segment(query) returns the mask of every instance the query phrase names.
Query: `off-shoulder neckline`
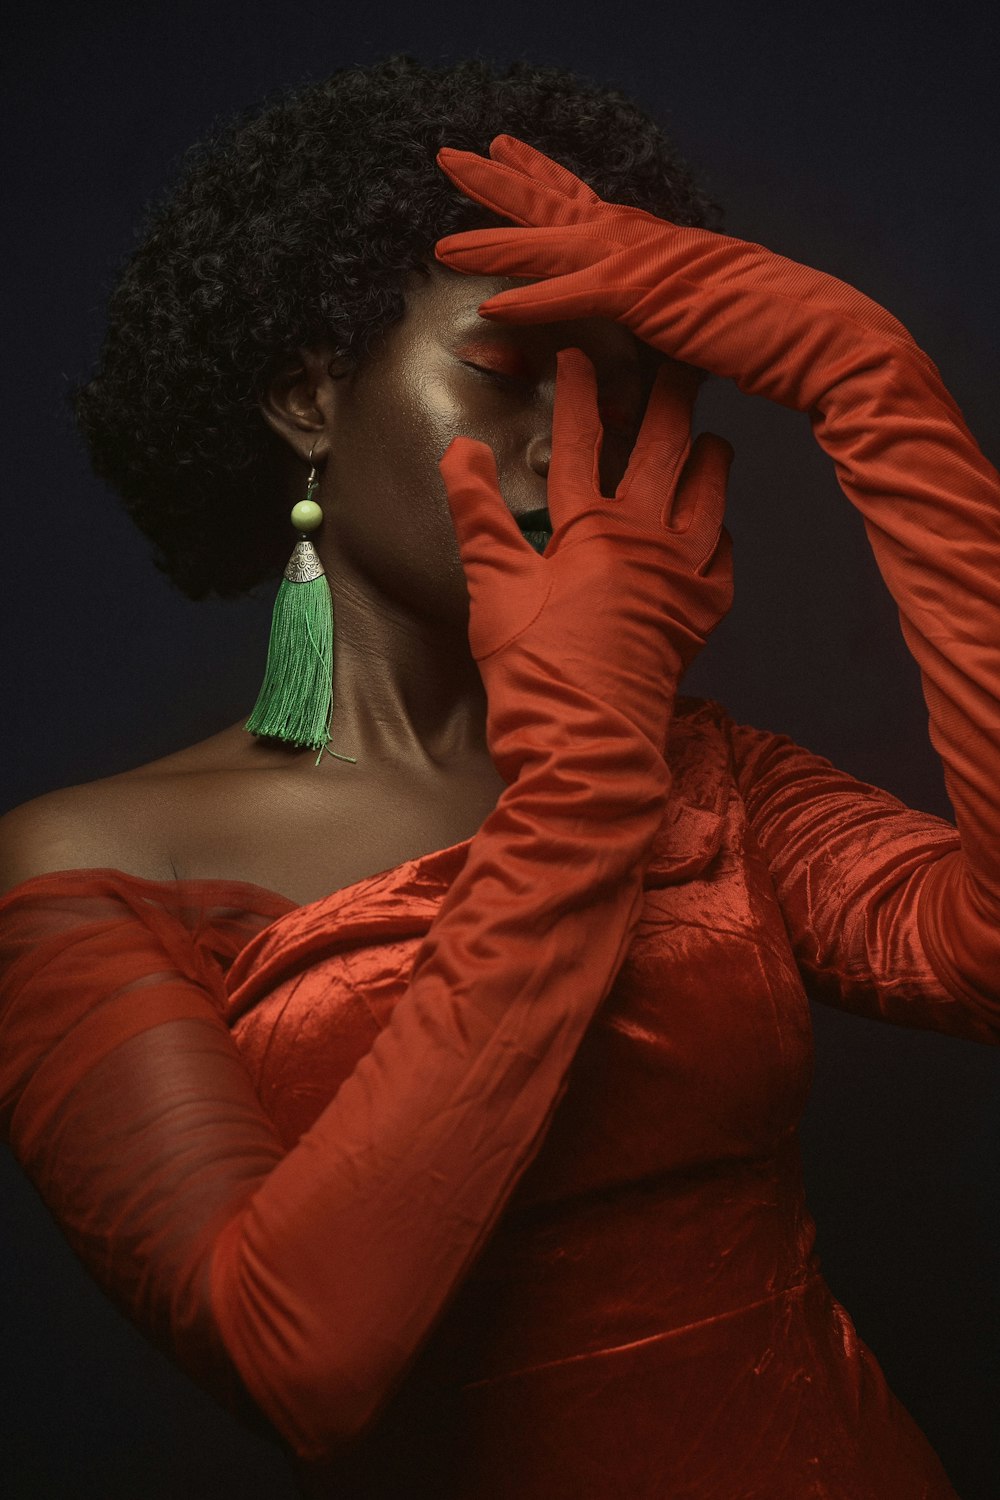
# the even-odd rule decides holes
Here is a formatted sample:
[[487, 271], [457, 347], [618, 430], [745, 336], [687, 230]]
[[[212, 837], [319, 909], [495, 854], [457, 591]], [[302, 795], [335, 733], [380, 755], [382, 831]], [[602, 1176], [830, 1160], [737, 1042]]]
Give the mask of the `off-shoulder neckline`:
[[[301, 905], [287, 896], [251, 882], [225, 878], [191, 878], [156, 880], [134, 874], [116, 867], [102, 866], [98, 867], [75, 867], [44, 872], [27, 878], [0, 894], [0, 903], [31, 886], [44, 882], [75, 880], [86, 881], [106, 877], [144, 887], [178, 893], [189, 888], [206, 888], [253, 893], [256, 899], [264, 898], [267, 903], [284, 905], [291, 909]], [[228, 903], [216, 902], [221, 906]]]
[[[0, 894], [0, 906], [18, 893], [40, 882], [78, 879], [83, 882], [97, 878], [106, 877], [179, 896], [188, 891], [196, 890], [240, 893], [244, 896], [251, 895], [266, 908], [277, 906], [286, 911], [301, 910], [337, 895], [357, 889], [367, 883], [408, 867], [448, 855], [470, 843], [472, 839], [467, 838], [442, 848], [428, 851], [367, 875], [305, 903], [301, 903], [275, 890], [247, 881], [222, 877], [186, 877], [175, 879], [155, 880], [113, 867], [77, 867], [46, 872], [28, 878]], [[217, 907], [236, 906], [240, 903], [215, 900], [210, 904]], [[244, 903], [242, 910], [261, 911], [261, 906]]]
[[[152, 890], [160, 890], [178, 895], [193, 890], [240, 893], [260, 903], [255, 906], [251, 900], [243, 906], [243, 910], [254, 911], [280, 909], [282, 914], [308, 907], [360, 888], [370, 882], [405, 869], [447, 857], [473, 842], [471, 838], [406, 859], [303, 903], [274, 890], [252, 882], [222, 877], [188, 877], [156, 881], [111, 866], [77, 867], [46, 872], [28, 878], [0, 894], [0, 907], [19, 892], [40, 882], [60, 879], [110, 877]], [[675, 706], [674, 719], [692, 721], [707, 712], [726, 713], [714, 700], [679, 695]], [[210, 904], [220, 907], [239, 906], [238, 902], [217, 900]]]

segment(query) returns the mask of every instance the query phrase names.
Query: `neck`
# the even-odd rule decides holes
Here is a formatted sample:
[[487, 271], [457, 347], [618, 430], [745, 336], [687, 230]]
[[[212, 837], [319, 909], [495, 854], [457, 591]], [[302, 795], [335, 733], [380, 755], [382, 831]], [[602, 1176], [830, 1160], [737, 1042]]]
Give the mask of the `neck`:
[[421, 772], [488, 758], [485, 733], [487, 701], [479, 673], [469, 648], [466, 629], [418, 617], [397, 602], [374, 596], [342, 561], [338, 561], [332, 583], [334, 614], [334, 702], [331, 750], [356, 758], [359, 765], [393, 765], [404, 771]]

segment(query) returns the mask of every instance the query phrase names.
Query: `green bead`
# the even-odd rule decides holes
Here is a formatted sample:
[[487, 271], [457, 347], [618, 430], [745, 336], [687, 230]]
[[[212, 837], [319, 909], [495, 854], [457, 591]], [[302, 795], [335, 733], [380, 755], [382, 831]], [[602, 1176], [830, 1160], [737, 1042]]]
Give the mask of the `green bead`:
[[321, 507], [314, 501], [307, 499], [298, 502], [291, 510], [291, 523], [298, 530], [302, 532], [311, 532], [315, 530], [322, 524], [323, 514]]

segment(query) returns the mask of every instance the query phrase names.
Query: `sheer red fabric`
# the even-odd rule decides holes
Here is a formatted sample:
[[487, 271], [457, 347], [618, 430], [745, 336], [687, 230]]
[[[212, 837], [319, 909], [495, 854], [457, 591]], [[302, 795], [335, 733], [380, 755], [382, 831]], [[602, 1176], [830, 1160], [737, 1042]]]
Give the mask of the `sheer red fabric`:
[[[518, 542], [481, 453], [453, 452], [449, 493], [474, 606], [493, 597], [496, 638], [483, 647], [490, 747], [510, 784], [475, 839], [403, 864], [302, 909], [250, 887], [214, 882], [149, 883], [112, 871], [74, 871], [27, 881], [0, 900], [0, 1107], [15, 1151], [93, 1275], [184, 1367], [235, 1406], [248, 1396], [303, 1461], [315, 1494], [489, 1500], [604, 1500], [611, 1494], [722, 1500], [955, 1500], [940, 1464], [822, 1279], [802, 1190], [796, 1131], [811, 1077], [811, 1037], [803, 974], [825, 999], [870, 1016], [994, 1044], [1000, 1040], [1000, 491], [932, 365], [890, 316], [841, 283], [737, 241], [674, 226], [601, 203], [561, 168], [514, 142], [511, 161], [448, 168], [503, 213], [544, 229], [474, 231], [446, 242], [454, 262], [537, 279], [491, 303], [523, 316], [618, 315], [664, 351], [806, 411], [861, 516], [921, 675], [959, 831], [850, 778], [778, 736], [735, 727], [713, 704], [672, 704], [679, 665], [717, 619], [726, 580], [705, 570], [698, 526], [666, 536], [651, 492], [622, 520], [626, 491], [578, 530], [586, 543], [611, 533], [622, 586], [595, 587], [582, 610], [570, 565], [553, 582], [517, 554], [522, 631], [510, 648], [492, 553]], [[697, 481], [711, 516], [711, 463]]]
[[[384, 1096], [396, 1112], [416, 1079], [444, 1089], [454, 1034], [428, 1014], [402, 1054], [383, 1049], [419, 947], [468, 860], [472, 841], [428, 854], [301, 909], [256, 887], [212, 881], [157, 884], [112, 872], [73, 871], [28, 881], [0, 901], [4, 972], [0, 1097], [12, 1144], [77, 1250], [109, 1292], [197, 1378], [238, 1408], [243, 1383], [301, 1457], [314, 1494], [593, 1497], [615, 1493], [761, 1497], [954, 1497], [939, 1463], [822, 1279], [801, 1183], [796, 1130], [811, 1078], [811, 1031], [799, 968], [816, 978], [824, 998], [865, 1014], [992, 1043], [1000, 1042], [1000, 998], [955, 996], [932, 971], [905, 891], [958, 846], [954, 828], [855, 781], [779, 737], [734, 726], [716, 706], [686, 700], [675, 717], [669, 761], [673, 777], [646, 866], [639, 919], [609, 994], [584, 1033], [550, 1045], [571, 1062], [564, 1097], [525, 1054], [509, 1070], [499, 1052], [473, 1082], [465, 1111], [446, 1090], [436, 1119], [457, 1111], [474, 1167], [450, 1211], [469, 1245], [460, 1270], [436, 1263], [432, 1245], [451, 1240], [427, 1194], [458, 1148], [450, 1131], [431, 1143], [419, 1189], [390, 1166], [408, 1145], [370, 1132]], [[227, 1237], [248, 1231], [244, 1207], [298, 1161], [310, 1164], [283, 1199], [280, 1250], [306, 1258], [329, 1321], [274, 1300], [275, 1266], [226, 1259]], [[402, 1346], [414, 1357], [375, 1417], [326, 1447], [312, 1439], [316, 1382], [334, 1354], [352, 1376], [399, 1360]], [[539, 1100], [548, 1133], [485, 1241], [497, 1194], [490, 1166], [525, 1130], [525, 1095]], [[345, 1234], [326, 1237], [330, 1209], [309, 1195], [308, 1181], [344, 1187]], [[342, 1113], [336, 1136], [321, 1131], [352, 1082], [366, 1085], [366, 1108]], [[372, 1208], [370, 1182], [387, 1184]], [[324, 1260], [339, 1290], [331, 1303]]]
[[[64, 897], [52, 908], [10, 896], [5, 917], [10, 949], [5, 985], [10, 1067], [6, 1088], [14, 1147], [81, 1256], [145, 1329], [231, 1400], [241, 1387], [303, 1459], [334, 1455], [368, 1429], [476, 1257], [548, 1128], [579, 1041], [611, 986], [641, 912], [642, 881], [671, 781], [663, 754], [682, 662], [703, 643], [732, 596], [728, 544], [720, 539], [728, 450], [722, 442], [691, 444], [689, 404], [657, 381], [627, 474], [612, 503], [599, 492], [596, 460], [601, 437], [593, 369], [579, 351], [559, 362], [547, 489], [557, 526], [544, 561], [523, 539], [498, 488], [491, 449], [458, 437], [440, 461], [470, 596], [469, 643], [488, 694], [487, 744], [506, 785], [423, 935], [392, 1017], [346, 1077], [324, 1060], [333, 1087], [307, 1132], [285, 1151], [228, 1034], [219, 981], [200, 951], [186, 964], [183, 930], [146, 894], [109, 877], [72, 912]], [[41, 994], [31, 985], [37, 953], [43, 953]]]

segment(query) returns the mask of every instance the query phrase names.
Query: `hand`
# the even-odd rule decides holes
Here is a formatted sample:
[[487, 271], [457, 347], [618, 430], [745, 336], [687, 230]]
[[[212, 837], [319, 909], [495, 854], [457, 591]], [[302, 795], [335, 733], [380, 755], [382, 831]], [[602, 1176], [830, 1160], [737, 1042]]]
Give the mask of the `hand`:
[[547, 501], [555, 530], [541, 557], [522, 535], [499, 490], [494, 455], [487, 445], [464, 437], [453, 440], [440, 462], [470, 595], [469, 645], [480, 667], [495, 724], [504, 705], [518, 699], [520, 716], [558, 717], [579, 713], [583, 724], [594, 696], [619, 711], [662, 750], [677, 680], [732, 601], [731, 544], [722, 526], [726, 481], [732, 450], [724, 440], [708, 433], [690, 442], [690, 395], [679, 394], [666, 369], [657, 377], [626, 473], [613, 498], [600, 494], [598, 464], [602, 436], [594, 369], [582, 351], [559, 351]]
[[570, 173], [520, 141], [499, 135], [487, 159], [450, 149], [438, 154], [443, 169], [467, 195], [523, 227], [472, 231], [439, 241], [438, 258], [459, 271], [536, 278], [535, 283], [492, 298], [478, 309], [483, 316], [527, 322], [599, 315], [614, 317], [670, 357], [735, 380], [741, 389], [809, 413], [815, 438], [834, 461], [841, 488], [862, 515], [878, 566], [899, 607], [903, 634], [920, 668], [934, 745], [940, 754], [962, 841], [961, 855], [939, 860], [919, 889], [921, 937], [949, 991], [965, 1003], [995, 1005], [1000, 959], [1000, 804], [997, 747], [1000, 730], [1000, 477], [978, 448], [933, 363], [892, 315], [846, 283], [751, 244], [700, 229], [677, 227], [637, 209], [606, 203]]
[[845, 283], [755, 245], [706, 230], [676, 226], [643, 210], [607, 203], [570, 172], [513, 136], [499, 135], [491, 144], [489, 160], [468, 152], [442, 148], [437, 160], [449, 177], [469, 197], [523, 227], [482, 229], [445, 237], [437, 243], [437, 258], [454, 269], [476, 274], [533, 277], [536, 283], [489, 299], [479, 309], [482, 316], [528, 324], [599, 315], [621, 321], [639, 337], [671, 357], [734, 380], [744, 390], [804, 411], [818, 405], [843, 373], [857, 364], [860, 347], [896, 353], [902, 348], [925, 360], [901, 324], [882, 308]]

